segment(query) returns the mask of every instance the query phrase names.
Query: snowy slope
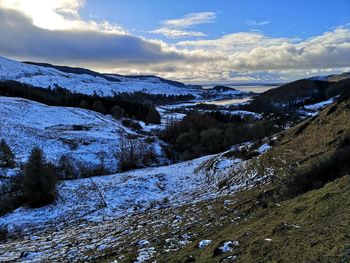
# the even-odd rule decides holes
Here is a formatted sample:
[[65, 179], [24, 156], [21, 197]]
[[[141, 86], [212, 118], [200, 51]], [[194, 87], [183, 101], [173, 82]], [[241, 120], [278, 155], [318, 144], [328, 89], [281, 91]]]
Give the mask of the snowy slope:
[[[101, 152], [105, 152], [105, 161], [107, 166], [112, 169], [118, 164], [113, 154], [118, 151], [120, 139], [133, 131], [125, 129], [120, 122], [114, 120], [112, 117], [100, 114], [96, 112], [82, 109], [65, 107], [57, 107], [49, 106], [28, 100], [17, 98], [0, 97], [0, 138], [5, 138], [16, 154], [19, 161], [26, 159], [31, 149], [36, 146], [40, 147], [51, 161], [56, 161], [62, 154], [68, 154], [74, 157], [74, 159], [81, 161], [87, 164], [95, 165], [99, 163], [99, 157]], [[81, 125], [84, 129], [76, 129], [73, 125]]]
[[[129, 93], [140, 92], [152, 94], [181, 95], [191, 94], [198, 97], [201, 93], [201, 90], [187, 87], [178, 87], [156, 77], [151, 76], [143, 78], [122, 77], [110, 75], [106, 78], [84, 74], [76, 74], [63, 72], [52, 68], [33, 65], [22, 63], [2, 57], [0, 57], [0, 80], [15, 80], [24, 83], [43, 88], [54, 87], [55, 84], [74, 92], [92, 95], [95, 93], [102, 96], [111, 96], [115, 94], [124, 92]], [[115, 77], [115, 81], [111, 80]]]
[[83, 219], [91, 221], [101, 221], [144, 211], [148, 209], [192, 203], [225, 194], [232, 193], [251, 186], [263, 179], [257, 172], [243, 173], [235, 178], [235, 183], [223, 192], [218, 192], [218, 183], [234, 171], [239, 171], [246, 166], [246, 162], [233, 157], [229, 158], [220, 154], [216, 155], [203, 157], [189, 161], [168, 166], [141, 169], [129, 172], [83, 179], [59, 182], [58, 188], [58, 199], [55, 204], [40, 208], [32, 209], [22, 207], [0, 218], [0, 226], [5, 226], [11, 231], [20, 230], [24, 232], [33, 228], [44, 228], [52, 224], [72, 222]]

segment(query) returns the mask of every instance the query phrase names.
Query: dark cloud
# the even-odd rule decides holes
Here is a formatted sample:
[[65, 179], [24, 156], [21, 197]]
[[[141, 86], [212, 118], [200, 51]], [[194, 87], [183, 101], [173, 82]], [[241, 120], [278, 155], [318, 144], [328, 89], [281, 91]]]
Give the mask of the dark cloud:
[[0, 34], [1, 38], [0, 45], [0, 53], [5, 56], [55, 62], [82, 63], [86, 62], [94, 65], [105, 66], [128, 64], [136, 64], [159, 63], [167, 61], [178, 61], [184, 58], [181, 54], [173, 51], [165, 51], [160, 44], [148, 41], [138, 37], [127, 35], [120, 35], [89, 30], [82, 31], [64, 30], [48, 30], [37, 27], [33, 25], [33, 21], [18, 11], [7, 9], [0, 9]]

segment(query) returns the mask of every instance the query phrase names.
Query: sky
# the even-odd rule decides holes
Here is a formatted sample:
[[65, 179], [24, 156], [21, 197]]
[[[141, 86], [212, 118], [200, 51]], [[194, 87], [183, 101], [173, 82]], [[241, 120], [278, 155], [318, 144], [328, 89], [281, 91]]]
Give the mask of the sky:
[[350, 71], [350, 0], [215, 0], [208, 1], [188, 0], [5, 0], [0, 0], [0, 55], [23, 61], [47, 62], [52, 64], [84, 67], [103, 72], [125, 74], [151, 74], [188, 83], [265, 83], [284, 82], [305, 77]]

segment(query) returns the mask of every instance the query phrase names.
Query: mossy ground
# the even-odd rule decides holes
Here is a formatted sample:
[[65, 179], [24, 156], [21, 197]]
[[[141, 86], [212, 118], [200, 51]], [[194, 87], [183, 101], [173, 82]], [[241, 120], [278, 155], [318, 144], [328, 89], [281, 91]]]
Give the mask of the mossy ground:
[[[200, 239], [209, 239], [214, 241], [208, 246], [199, 250], [196, 242], [175, 253], [166, 255], [157, 262], [184, 262], [191, 257], [198, 262], [226, 262], [221, 260], [233, 255], [237, 256], [236, 262], [350, 262], [350, 176], [345, 176], [317, 190], [311, 191], [296, 198], [276, 204], [270, 204], [266, 209], [259, 209], [236, 222], [222, 222], [222, 226], [208, 225]], [[239, 242], [232, 252], [214, 256], [214, 251], [223, 241], [235, 240]], [[233, 212], [232, 219], [236, 216]]]

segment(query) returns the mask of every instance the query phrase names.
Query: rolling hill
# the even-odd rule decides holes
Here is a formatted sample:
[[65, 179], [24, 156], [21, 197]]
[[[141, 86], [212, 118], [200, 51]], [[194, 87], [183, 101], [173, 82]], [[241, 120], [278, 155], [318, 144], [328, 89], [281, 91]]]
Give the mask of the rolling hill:
[[60, 66], [54, 66], [49, 64], [35, 63], [22, 63], [2, 57], [0, 57], [0, 80], [12, 80], [38, 87], [46, 88], [58, 86], [62, 87], [74, 92], [90, 95], [96, 94], [100, 96], [111, 96], [122, 93], [131, 93], [140, 92], [150, 94], [158, 94], [178, 96], [181, 95], [187, 95], [200, 96], [201, 90], [178, 82], [167, 80], [154, 76], [125, 76], [99, 73], [85, 69]]

